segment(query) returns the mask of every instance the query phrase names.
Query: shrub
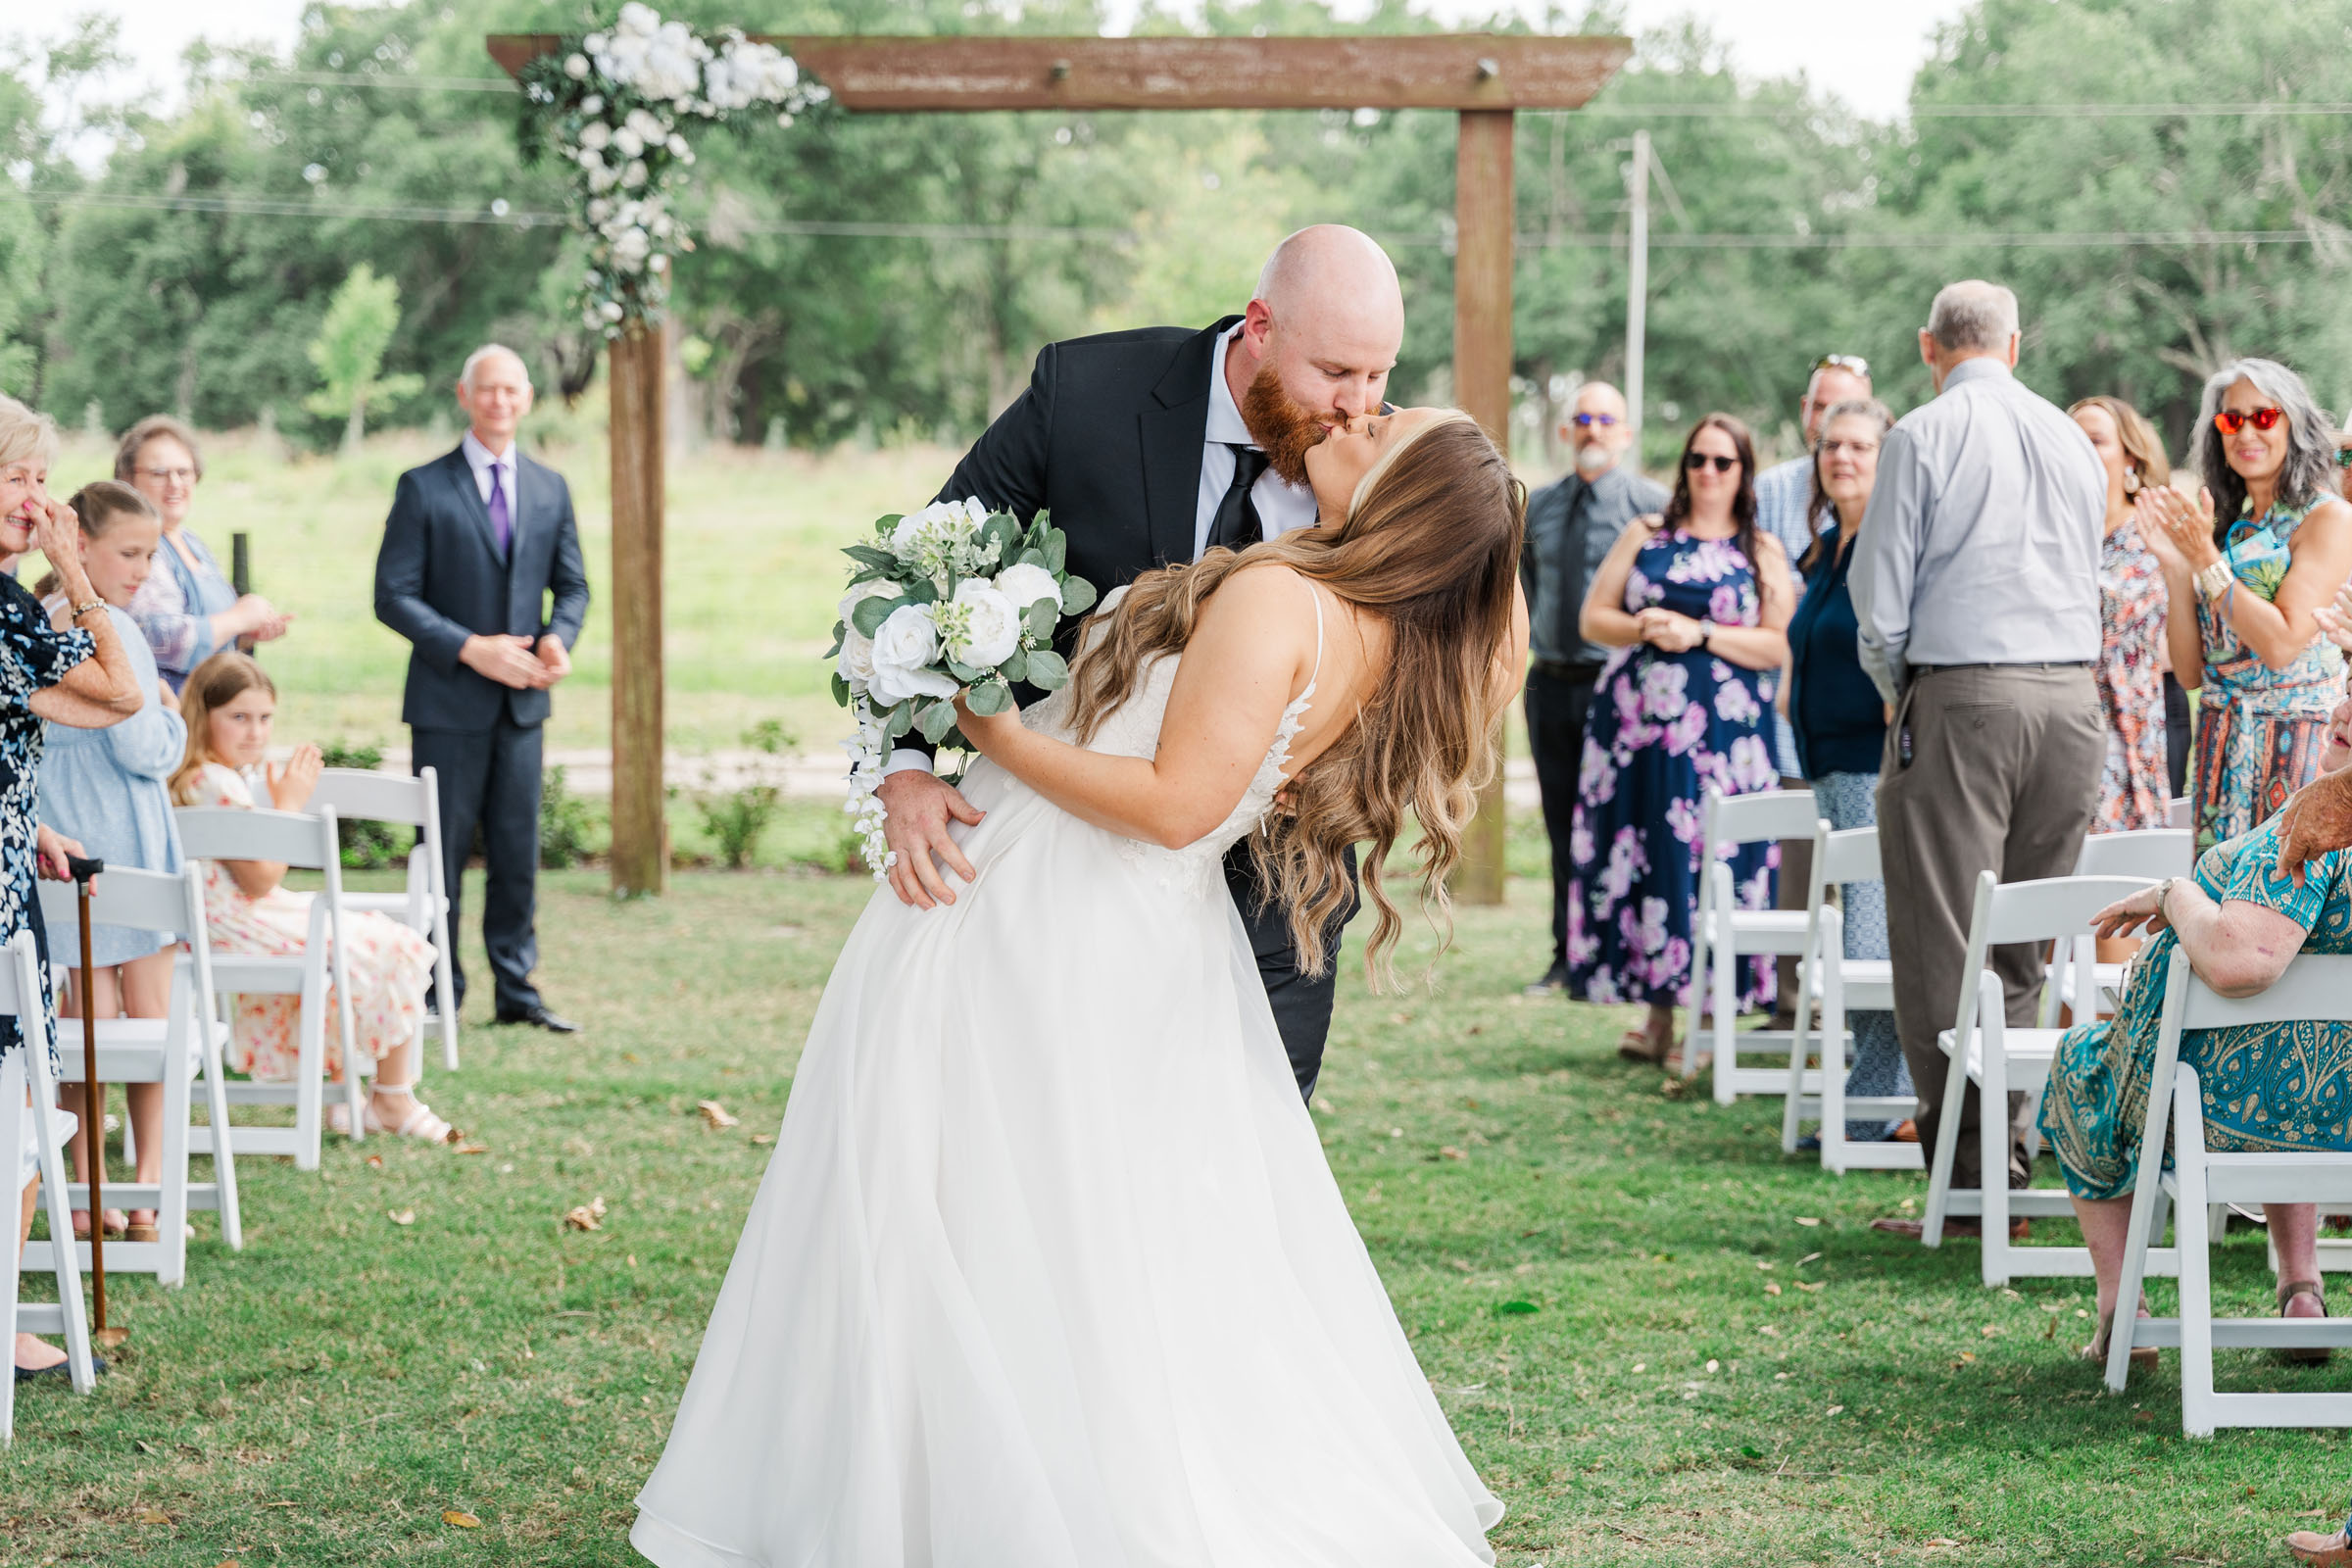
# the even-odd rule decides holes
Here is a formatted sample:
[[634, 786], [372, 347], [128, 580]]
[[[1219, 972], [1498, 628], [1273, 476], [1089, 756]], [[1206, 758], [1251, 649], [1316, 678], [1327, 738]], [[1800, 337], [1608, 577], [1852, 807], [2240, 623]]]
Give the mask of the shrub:
[[746, 730], [743, 740], [752, 753], [743, 780], [731, 789], [721, 790], [716, 768], [705, 766], [704, 788], [695, 801], [705, 828], [715, 845], [719, 861], [729, 869], [743, 869], [752, 862], [760, 838], [776, 814], [782, 799], [782, 761], [795, 740], [779, 721], [768, 718]]
[[539, 814], [539, 859], [543, 868], [562, 869], [584, 863], [593, 858], [602, 815], [595, 804], [568, 791], [565, 766], [554, 763], [545, 769]]
[[[338, 819], [338, 832], [341, 865], [347, 869], [379, 869], [403, 863], [414, 843], [414, 830], [403, 825], [374, 821]], [[324, 766], [374, 771], [379, 769], [383, 760], [380, 745], [350, 746], [332, 741], [320, 747]]]

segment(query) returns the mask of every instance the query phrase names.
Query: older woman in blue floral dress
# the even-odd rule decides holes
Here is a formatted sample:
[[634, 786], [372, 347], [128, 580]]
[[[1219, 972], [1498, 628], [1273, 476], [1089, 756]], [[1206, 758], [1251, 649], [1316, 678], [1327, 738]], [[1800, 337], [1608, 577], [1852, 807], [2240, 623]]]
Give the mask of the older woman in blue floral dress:
[[[12, 577], [0, 573], [0, 942], [29, 928], [48, 957], [33, 886], [36, 873], [62, 878], [66, 855], [81, 848], [35, 824], [37, 771], [45, 720], [81, 728], [105, 728], [139, 710], [143, 696], [124, 648], [78, 560], [78, 524], [72, 510], [48, 497], [47, 474], [58, 446], [54, 423], [8, 397], [0, 396], [0, 553], [16, 557], [38, 547], [57, 568], [68, 601], [70, 626], [57, 630], [32, 595]], [[13, 1359], [20, 1377], [50, 1374], [65, 1363], [63, 1351], [29, 1334], [16, 1336]], [[23, 1198], [17, 1246], [28, 1235], [36, 1188], [29, 1171], [8, 1173]], [[0, 1057], [24, 1047], [13, 1018], [0, 1020]], [[54, 1037], [31, 1044], [55, 1058]], [[25, 1115], [24, 1106], [0, 1106], [0, 1114]]]
[[[1571, 837], [1575, 881], [1569, 903], [1567, 942], [1571, 994], [1598, 1003], [1647, 1003], [1648, 1020], [1619, 1044], [1628, 1057], [1662, 1062], [1671, 1049], [1675, 1005], [1690, 1001], [1691, 926], [1702, 855], [1702, 798], [1709, 784], [1731, 795], [1774, 788], [1779, 778], [1767, 729], [1793, 603], [1789, 564], [1780, 543], [1755, 527], [1753, 448], [1746, 428], [1729, 415], [1711, 414], [1698, 420], [1686, 444], [1674, 492], [1662, 516], [1640, 518], [1626, 528], [1593, 577], [1580, 619], [1587, 640], [1617, 649], [1603, 667], [1588, 726]], [[1778, 846], [1752, 844], [1739, 850], [1731, 864], [1741, 907], [1771, 908]], [[1773, 965], [1750, 958], [1739, 987], [1742, 1006], [1760, 1005], [1773, 998]]]
[[[2039, 1116], [2043, 1134], [2061, 1163], [2096, 1272], [2100, 1333], [2085, 1352], [2102, 1360], [2114, 1312], [2146, 1109], [2170, 956], [2179, 947], [2208, 985], [2228, 996], [2254, 996], [2278, 979], [2296, 953], [2352, 954], [2352, 850], [2335, 849], [2307, 863], [2300, 883], [2278, 872], [2280, 819], [2205, 852], [2192, 877], [2171, 878], [2112, 906], [2097, 918], [2101, 937], [2128, 937], [2144, 927], [2153, 936], [2132, 968], [2117, 1017], [2077, 1027], [2061, 1038]], [[2179, 1059], [2198, 1072], [2208, 1148], [2228, 1152], [2352, 1151], [2352, 1025], [2305, 1022], [2186, 1031]], [[2314, 1205], [2272, 1203], [2265, 1210], [2278, 1257], [2278, 1302], [2282, 1316], [2324, 1315]], [[2327, 724], [2320, 764], [2328, 773], [2352, 764], [2352, 696], [2341, 696]]]

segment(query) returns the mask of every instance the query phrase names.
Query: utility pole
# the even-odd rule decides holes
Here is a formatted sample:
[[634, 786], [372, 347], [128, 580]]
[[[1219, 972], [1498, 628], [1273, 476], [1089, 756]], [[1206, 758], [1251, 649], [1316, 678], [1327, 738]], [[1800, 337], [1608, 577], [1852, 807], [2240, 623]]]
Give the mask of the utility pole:
[[1651, 157], [1649, 133], [1643, 128], [1634, 131], [1629, 179], [1631, 202], [1631, 230], [1626, 330], [1626, 397], [1634, 440], [1632, 450], [1636, 469], [1640, 468], [1642, 454], [1640, 439], [1644, 421], [1644, 345], [1648, 236], [1648, 194]]

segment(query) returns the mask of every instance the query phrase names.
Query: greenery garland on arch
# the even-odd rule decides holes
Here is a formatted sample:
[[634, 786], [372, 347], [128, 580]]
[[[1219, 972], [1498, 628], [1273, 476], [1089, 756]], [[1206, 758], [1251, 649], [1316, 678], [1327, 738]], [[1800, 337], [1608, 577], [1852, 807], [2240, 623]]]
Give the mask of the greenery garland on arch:
[[784, 127], [830, 96], [823, 86], [803, 77], [793, 58], [731, 27], [706, 35], [631, 0], [609, 28], [564, 38], [558, 51], [531, 59], [518, 74], [524, 99], [516, 129], [521, 156], [529, 164], [552, 150], [569, 171], [572, 221], [587, 236], [588, 264], [573, 299], [585, 326], [614, 340], [636, 324], [660, 320], [675, 254], [692, 249], [691, 237], [670, 203], [695, 156], [685, 128], [698, 123], [746, 127], [771, 115]]

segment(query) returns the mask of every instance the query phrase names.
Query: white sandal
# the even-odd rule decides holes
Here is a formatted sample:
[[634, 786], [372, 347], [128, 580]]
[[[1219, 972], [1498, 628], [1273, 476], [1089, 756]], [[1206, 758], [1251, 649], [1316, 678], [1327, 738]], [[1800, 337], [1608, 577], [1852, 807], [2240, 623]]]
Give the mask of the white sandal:
[[365, 1125], [370, 1133], [390, 1134], [434, 1144], [455, 1143], [459, 1137], [457, 1129], [434, 1113], [404, 1087], [378, 1089], [377, 1094], [396, 1094], [409, 1101], [409, 1110], [396, 1126], [385, 1122], [377, 1112], [372, 1096], [365, 1108]]

